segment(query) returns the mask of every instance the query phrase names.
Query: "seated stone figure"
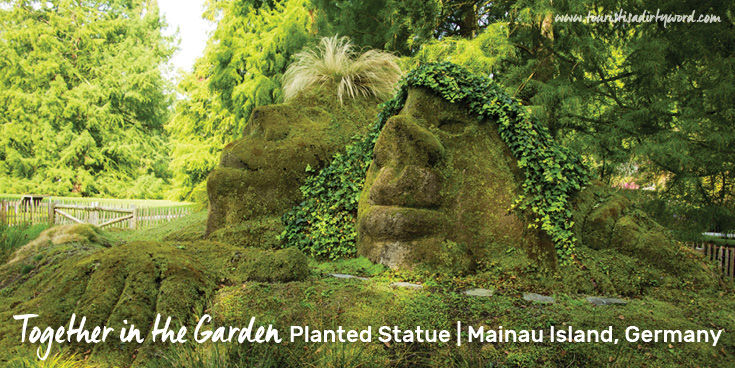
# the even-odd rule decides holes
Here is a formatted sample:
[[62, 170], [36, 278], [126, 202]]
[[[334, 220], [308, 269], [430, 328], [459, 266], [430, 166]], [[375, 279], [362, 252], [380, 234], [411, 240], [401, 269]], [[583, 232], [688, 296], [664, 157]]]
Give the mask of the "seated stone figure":
[[340, 102], [335, 94], [336, 87], [328, 84], [304, 92], [285, 104], [265, 106], [254, 109], [241, 139], [229, 144], [224, 148], [219, 166], [210, 173], [207, 184], [209, 207], [206, 235], [211, 237], [218, 230], [214, 238], [245, 246], [258, 246], [275, 240], [275, 234], [280, 233], [280, 217], [289, 209], [302, 200], [299, 188], [309, 174], [307, 168], [317, 172], [331, 161], [333, 154], [344, 147], [354, 135], [366, 131], [376, 115], [377, 99], [370, 97], [360, 97]]
[[460, 105], [450, 103], [424, 88], [410, 88], [404, 105], [398, 114], [389, 119], [383, 129], [374, 148], [374, 159], [368, 171], [358, 210], [359, 252], [374, 261], [393, 267], [423, 263], [435, 264], [449, 261], [464, 270], [472, 269], [476, 260], [484, 258], [488, 251], [504, 249], [522, 244], [536, 254], [553, 254], [554, 247], [543, 233], [528, 230], [528, 220], [509, 211], [519, 192], [522, 175], [510, 151], [500, 137], [495, 124], [482, 122]]

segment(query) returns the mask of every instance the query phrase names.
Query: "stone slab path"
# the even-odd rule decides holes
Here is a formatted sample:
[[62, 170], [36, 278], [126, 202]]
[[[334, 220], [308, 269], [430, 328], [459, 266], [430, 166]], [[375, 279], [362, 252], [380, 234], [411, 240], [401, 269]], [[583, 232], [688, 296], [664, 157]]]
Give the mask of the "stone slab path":
[[[621, 299], [616, 298], [598, 297], [587, 297], [586, 300], [590, 303], [596, 306], [611, 305], [624, 305], [628, 303]], [[551, 304], [555, 303], [555, 298], [535, 293], [523, 293], [523, 299], [527, 301], [541, 303]], [[463, 291], [462, 294], [473, 297], [490, 297], [494, 295], [494, 289], [474, 288]], [[423, 290], [423, 285], [405, 282], [394, 282], [389, 285], [394, 288], [404, 288], [416, 290]], [[364, 277], [360, 277], [346, 274], [332, 273], [328, 275], [340, 279], [356, 279], [365, 281], [371, 279]]]

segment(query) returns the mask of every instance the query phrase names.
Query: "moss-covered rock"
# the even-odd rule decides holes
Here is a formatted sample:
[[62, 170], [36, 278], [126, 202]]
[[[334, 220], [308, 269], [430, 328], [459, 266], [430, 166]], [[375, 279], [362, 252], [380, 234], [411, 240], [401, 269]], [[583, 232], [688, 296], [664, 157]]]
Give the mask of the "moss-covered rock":
[[[302, 200], [299, 188], [309, 174], [306, 169], [319, 170], [329, 163], [333, 155], [345, 146], [354, 135], [366, 132], [376, 114], [377, 100], [370, 98], [358, 98], [341, 104], [328, 85], [302, 93], [295, 99], [286, 104], [257, 107], [253, 112], [243, 134], [243, 138], [227, 145], [223, 151], [219, 167], [213, 170], [208, 179], [209, 212], [206, 234], [209, 235], [225, 227], [235, 227], [246, 221], [255, 220], [264, 216], [280, 217], [289, 209]], [[250, 247], [258, 244], [245, 243]]]
[[[599, 264], [605, 258], [619, 265], [621, 260], [625, 260], [629, 267], [608, 267], [608, 273], [618, 274], [616, 288], [630, 292], [636, 289], [634, 283], [621, 281], [630, 278], [624, 274], [631, 267], [638, 269], [629, 273], [644, 280], [655, 280], [652, 284], [657, 285], [670, 278], [679, 282], [690, 283], [699, 288], [709, 288], [715, 286], [718, 275], [714, 275], [703, 262], [700, 256], [676, 243], [670, 232], [651, 219], [626, 197], [599, 182], [595, 182], [573, 197], [573, 217], [576, 224], [574, 228], [577, 237], [583, 245], [590, 248], [590, 253], [596, 254], [588, 260]], [[648, 276], [637, 275], [641, 272], [646, 272]], [[603, 258], [604, 254], [611, 254]]]
[[673, 287], [685, 283], [695, 289], [709, 289], [717, 283], [716, 278], [695, 254], [677, 245], [666, 230], [639, 210], [632, 201], [599, 183], [594, 183], [572, 197], [571, 201], [573, 229], [577, 241], [574, 261], [557, 265], [555, 248], [548, 234], [535, 226], [539, 223], [533, 214], [510, 209], [523, 192], [524, 175], [509, 148], [499, 136], [497, 124], [480, 120], [458, 104], [450, 103], [426, 89], [409, 87], [405, 103], [398, 114], [388, 119], [375, 144], [373, 161], [368, 171], [358, 210], [358, 253], [376, 262], [395, 268], [419, 268], [456, 274], [487, 273], [504, 285], [507, 280], [513, 280], [511, 287], [532, 289], [562, 290], [573, 293], [586, 292], [610, 295], [642, 295], [649, 287]]
[[299, 250], [292, 247], [272, 252], [254, 249], [249, 249], [245, 252], [235, 254], [237, 266], [235, 274], [244, 280], [248, 280], [264, 282], [279, 282], [302, 281], [309, 275], [308, 261], [305, 255]]
[[[110, 246], [111, 242], [100, 229], [95, 226], [87, 224], [73, 224], [53, 227], [43, 232], [35, 239], [19, 249], [10, 257], [7, 263], [10, 266], [22, 261], [31, 259], [40, 254], [48, 258], [54, 258], [62, 254], [67, 256], [77, 252], [102, 246]], [[77, 247], [68, 247], [67, 244], [75, 244]]]

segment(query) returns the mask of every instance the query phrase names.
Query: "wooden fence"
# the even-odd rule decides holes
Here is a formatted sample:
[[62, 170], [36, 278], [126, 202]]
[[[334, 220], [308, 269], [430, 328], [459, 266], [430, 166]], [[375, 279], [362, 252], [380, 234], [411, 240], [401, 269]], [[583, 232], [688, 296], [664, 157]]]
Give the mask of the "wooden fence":
[[102, 206], [96, 202], [84, 204], [72, 203], [68, 201], [59, 201], [35, 203], [31, 201], [11, 200], [0, 200], [0, 224], [11, 226], [23, 224], [47, 224], [51, 225], [58, 224], [88, 223], [103, 227], [110, 227], [132, 229], [144, 229], [154, 227], [172, 220], [192, 214], [193, 210], [191, 206], [145, 207], [138, 208], [134, 205]]
[[728, 279], [732, 282], [735, 282], [735, 247], [723, 245], [719, 245], [711, 242], [688, 242], [687, 245], [696, 251], [703, 254], [705, 258], [716, 263], [716, 264], [723, 273], [723, 278]]

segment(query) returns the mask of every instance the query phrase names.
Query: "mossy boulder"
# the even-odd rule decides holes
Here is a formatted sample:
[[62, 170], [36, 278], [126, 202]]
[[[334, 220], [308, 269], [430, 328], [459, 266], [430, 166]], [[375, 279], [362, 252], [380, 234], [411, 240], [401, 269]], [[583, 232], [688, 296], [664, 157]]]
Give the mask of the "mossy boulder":
[[[206, 236], [226, 227], [235, 227], [246, 221], [256, 220], [261, 217], [278, 217], [303, 199], [299, 188], [309, 174], [307, 168], [318, 171], [331, 161], [332, 156], [346, 145], [356, 134], [366, 132], [376, 115], [378, 101], [373, 98], [361, 97], [340, 103], [330, 85], [303, 92], [289, 103], [259, 107], [254, 110], [243, 133], [243, 138], [227, 145], [223, 150], [219, 166], [210, 173], [207, 184], [209, 208]], [[252, 247], [259, 244], [246, 243]]]
[[717, 277], [698, 256], [676, 244], [668, 231], [651, 219], [630, 200], [597, 182], [572, 195], [570, 202], [576, 242], [575, 257], [561, 264], [551, 238], [538, 225], [537, 216], [529, 209], [524, 212], [513, 208], [515, 200], [522, 195], [525, 176], [511, 150], [501, 137], [496, 122], [483, 120], [460, 104], [451, 103], [426, 88], [408, 87], [405, 102], [397, 114], [388, 119], [376, 142], [358, 208], [358, 253], [392, 268], [416, 268], [453, 274], [494, 273], [501, 279], [507, 274], [515, 279], [513, 287], [539, 288], [618, 295], [641, 295], [649, 288], [661, 286], [674, 287], [681, 282], [699, 290], [715, 286]]
[[264, 282], [280, 282], [301, 281], [307, 278], [309, 274], [308, 261], [306, 256], [300, 250], [290, 247], [285, 249], [272, 252], [262, 250], [252, 249], [242, 253], [236, 252], [233, 258], [237, 264], [235, 274], [244, 280], [248, 280]]
[[208, 236], [210, 240], [216, 241], [242, 247], [251, 247], [265, 249], [272, 249], [279, 248], [281, 245], [277, 238], [283, 229], [283, 224], [280, 216], [262, 216], [257, 218], [244, 221], [238, 224], [225, 226], [215, 231]]
[[573, 197], [573, 218], [575, 222], [574, 230], [577, 238], [592, 252], [603, 253], [612, 252], [611, 258], [629, 259], [631, 265], [656, 275], [660, 281], [670, 276], [682, 282], [689, 282], [703, 288], [711, 287], [716, 284], [716, 276], [708, 268], [699, 255], [677, 243], [669, 231], [662, 227], [643, 212], [629, 199], [614, 189], [606, 186], [599, 182], [594, 182]]

